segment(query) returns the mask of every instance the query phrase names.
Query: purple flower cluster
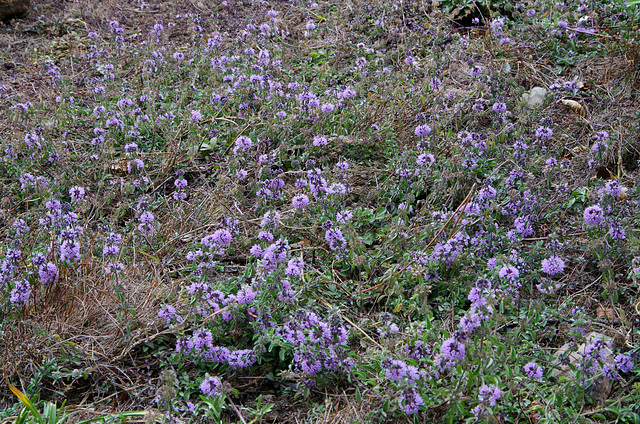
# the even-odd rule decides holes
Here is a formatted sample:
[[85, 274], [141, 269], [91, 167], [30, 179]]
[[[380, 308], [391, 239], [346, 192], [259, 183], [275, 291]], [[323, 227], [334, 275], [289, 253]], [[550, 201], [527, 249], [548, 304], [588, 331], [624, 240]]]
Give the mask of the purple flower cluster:
[[[465, 231], [460, 231], [448, 240], [437, 243], [434, 247], [429, 259], [433, 263], [438, 263], [451, 264], [458, 256], [462, 254], [464, 250], [469, 244], [470, 239], [468, 235]], [[461, 220], [461, 226], [465, 225], [466, 220]]]
[[250, 138], [246, 136], [239, 136], [235, 141], [235, 146], [233, 150], [233, 154], [237, 155], [240, 150], [244, 151], [248, 151], [251, 148], [253, 144]]
[[585, 347], [578, 368], [584, 372], [583, 379], [583, 384], [586, 384], [588, 378], [595, 375], [599, 372], [604, 372], [605, 376], [610, 379], [616, 379], [617, 377], [613, 370], [613, 366], [607, 360], [611, 352], [609, 348], [610, 344], [611, 343], [595, 336]]
[[425, 378], [425, 373], [412, 365], [407, 365], [404, 361], [398, 360], [390, 360], [389, 359], [381, 361], [381, 366], [385, 371], [385, 377], [396, 384], [401, 381], [405, 381], [411, 385], [416, 385]]
[[184, 354], [198, 360], [228, 365], [233, 369], [246, 368], [255, 364], [257, 360], [257, 355], [251, 350], [231, 350], [225, 347], [213, 346], [213, 336], [210, 331], [200, 330], [196, 330], [191, 336], [178, 340], [176, 347], [176, 352]]
[[434, 365], [438, 365], [445, 370], [452, 368], [456, 363], [464, 359], [466, 354], [466, 347], [463, 341], [467, 338], [461, 334], [454, 334], [454, 336], [443, 341], [440, 349], [441, 353], [439, 357], [434, 361]]
[[292, 205], [297, 209], [302, 209], [306, 208], [309, 203], [309, 199], [307, 195], [303, 194], [297, 194], [292, 200]]
[[552, 256], [548, 258], [543, 260], [542, 261], [542, 271], [548, 275], [553, 276], [562, 273], [564, 270], [565, 265], [564, 261], [560, 258], [556, 256]]
[[341, 250], [345, 249], [347, 244], [343, 234], [341, 230], [337, 228], [328, 228], [325, 234], [325, 239], [329, 244], [329, 246], [332, 251]]
[[294, 367], [297, 371], [302, 372], [310, 378], [323, 371], [340, 372], [347, 372], [353, 365], [353, 361], [348, 356], [345, 347], [347, 343], [347, 331], [339, 317], [335, 315], [330, 315], [327, 320], [322, 320], [314, 311], [300, 310], [288, 318], [283, 325], [276, 330], [276, 334], [285, 342], [293, 346]]
[[[215, 290], [211, 285], [200, 282], [194, 282], [187, 287], [187, 293], [193, 297], [199, 298], [200, 302], [198, 302], [199, 312], [200, 316], [207, 316], [211, 313], [217, 312], [228, 304], [236, 300], [231, 296], [226, 296], [219, 290]], [[226, 322], [232, 319], [232, 315], [226, 311], [221, 315]]]
[[140, 222], [137, 228], [139, 232], [146, 236], [151, 236], [154, 232], [154, 228], [153, 223], [155, 219], [154, 215], [149, 211], [145, 211], [140, 214], [139, 219]]
[[260, 245], [256, 244], [251, 248], [250, 253], [260, 259], [258, 266], [264, 274], [269, 274], [276, 270], [278, 264], [286, 261], [289, 249], [289, 245], [288, 240], [280, 238], [263, 249]]
[[404, 412], [408, 415], [412, 415], [419, 412], [421, 406], [425, 404], [423, 399], [418, 392], [416, 388], [408, 388], [403, 391], [400, 400], [401, 407]]
[[475, 287], [471, 289], [468, 299], [471, 301], [471, 306], [467, 314], [461, 318], [459, 326], [464, 333], [468, 335], [472, 334], [475, 330], [477, 328], [481, 326], [482, 322], [490, 318], [494, 311], [492, 304], [495, 301], [494, 290], [492, 290], [492, 284], [488, 279], [481, 278], [476, 283]]
[[178, 314], [176, 308], [171, 305], [165, 305], [160, 309], [158, 313], [158, 317], [164, 320], [165, 325], [170, 325], [173, 321], [179, 323], [183, 321], [182, 317]]
[[216, 377], [206, 377], [200, 385], [200, 389], [203, 395], [211, 397], [217, 396], [222, 385], [220, 379]]
[[304, 269], [304, 262], [302, 258], [293, 258], [289, 260], [285, 273], [288, 276], [300, 276], [302, 272]]
[[529, 362], [524, 366], [524, 370], [527, 375], [530, 379], [541, 379], [543, 376], [543, 371], [542, 367], [541, 367], [534, 362]]
[[174, 180], [174, 185], [176, 190], [173, 194], [174, 200], [179, 201], [186, 200], [187, 197], [186, 188], [188, 186], [188, 182], [184, 177], [185, 171], [180, 169], [180, 170], [176, 171], [176, 175], [178, 178]]
[[19, 280], [14, 283], [12, 290], [10, 292], [9, 299], [11, 303], [17, 306], [25, 305], [28, 301], [31, 294], [31, 286], [27, 280]]
[[428, 344], [421, 339], [417, 339], [404, 348], [404, 352], [407, 357], [418, 361], [431, 355], [432, 351]]
[[502, 391], [496, 386], [482, 385], [479, 390], [478, 399], [482, 404], [488, 406], [495, 406], [502, 395]]
[[602, 208], [598, 205], [593, 205], [585, 209], [583, 216], [585, 223], [590, 226], [595, 226], [601, 223], [604, 219], [604, 213]]
[[106, 257], [113, 256], [117, 256], [120, 250], [119, 246], [122, 242], [122, 237], [120, 234], [111, 232], [105, 239], [105, 244], [103, 248], [103, 255]]
[[39, 266], [38, 272], [40, 279], [41, 284], [46, 285], [53, 284], [57, 282], [59, 277], [58, 267], [52, 262], [48, 262]]
[[230, 231], [226, 229], [218, 229], [212, 234], [206, 236], [201, 239], [201, 244], [203, 248], [207, 253], [219, 255], [223, 255], [230, 245], [232, 240], [232, 235]]

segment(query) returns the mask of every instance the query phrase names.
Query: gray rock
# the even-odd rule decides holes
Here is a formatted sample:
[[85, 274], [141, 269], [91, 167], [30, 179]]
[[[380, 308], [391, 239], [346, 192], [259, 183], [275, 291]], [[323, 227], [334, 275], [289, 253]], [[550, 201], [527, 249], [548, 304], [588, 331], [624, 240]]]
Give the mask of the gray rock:
[[545, 88], [539, 87], [534, 87], [527, 93], [522, 94], [523, 100], [527, 103], [527, 107], [531, 109], [535, 109], [543, 104], [547, 91]]
[[[611, 392], [611, 383], [606, 377], [602, 376], [597, 380], [596, 379], [587, 390], [587, 393], [593, 403], [599, 405], [603, 405]], [[587, 344], [591, 343], [595, 337], [605, 341], [611, 341], [610, 337], [594, 332], [590, 332], [586, 338], [586, 342], [578, 346], [577, 351], [573, 351], [568, 354], [568, 362], [573, 366], [577, 367], [581, 364]], [[574, 376], [569, 365], [570, 364], [563, 365], [560, 358], [567, 357], [567, 352], [571, 348], [571, 344], [567, 343], [560, 348], [554, 355], [557, 359], [556, 364], [560, 368], [555, 368], [552, 372], [552, 377], [558, 379], [562, 377]], [[605, 348], [606, 357], [605, 362], [611, 364], [615, 363], [613, 353], [610, 348]]]
[[29, 8], [30, 0], [0, 0], [0, 21], [7, 21], [13, 18], [21, 16], [27, 12]]

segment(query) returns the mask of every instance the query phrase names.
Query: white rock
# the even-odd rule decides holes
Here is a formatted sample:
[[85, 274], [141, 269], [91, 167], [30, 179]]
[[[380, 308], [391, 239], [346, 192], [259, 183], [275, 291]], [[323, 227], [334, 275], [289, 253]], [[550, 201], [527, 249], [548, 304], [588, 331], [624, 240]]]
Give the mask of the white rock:
[[527, 108], [534, 109], [542, 105], [545, 97], [547, 93], [546, 89], [542, 87], [534, 87], [527, 93], [522, 94], [523, 99], [527, 104]]
[[[603, 405], [611, 392], [611, 383], [606, 377], [602, 376], [591, 384], [587, 391], [587, 393], [594, 404]], [[610, 341], [611, 338], [596, 332], [591, 332], [585, 337], [586, 342], [579, 345], [577, 351], [568, 352], [568, 362], [575, 367], [579, 367], [582, 362], [585, 355], [585, 349], [587, 344], [592, 342], [595, 337], [605, 341]], [[563, 364], [560, 359], [565, 356], [571, 347], [571, 343], [567, 343], [560, 348], [555, 354], [556, 358], [556, 367], [552, 372], [552, 377], [556, 379], [563, 377], [573, 376], [571, 368], [568, 364]], [[614, 365], [614, 358], [613, 353], [610, 348], [605, 348], [605, 362], [610, 365]]]

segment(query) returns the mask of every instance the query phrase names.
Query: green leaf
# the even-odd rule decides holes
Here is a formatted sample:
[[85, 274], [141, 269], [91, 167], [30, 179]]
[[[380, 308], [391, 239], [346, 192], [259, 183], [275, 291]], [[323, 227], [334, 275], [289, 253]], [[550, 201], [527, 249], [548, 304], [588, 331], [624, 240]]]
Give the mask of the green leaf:
[[7, 378], [7, 383], [10, 389], [18, 398], [25, 406], [36, 420], [39, 423], [44, 424], [45, 422], [42, 417], [28, 397], [17, 388], [10, 383]]

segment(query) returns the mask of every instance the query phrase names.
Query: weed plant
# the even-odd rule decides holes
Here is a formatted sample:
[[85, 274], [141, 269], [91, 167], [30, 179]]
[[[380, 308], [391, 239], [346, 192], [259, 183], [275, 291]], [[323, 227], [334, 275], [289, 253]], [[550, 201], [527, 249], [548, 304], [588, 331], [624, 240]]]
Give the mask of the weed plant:
[[[617, 2], [536, 0], [519, 3], [387, 1], [227, 1], [217, 2], [122, 2], [55, 5], [36, 1], [28, 17], [0, 27], [9, 40], [33, 35], [40, 45], [19, 51], [12, 44], [2, 54], [0, 164], [0, 327], [3, 373], [56, 418], [54, 403], [66, 403], [81, 420], [85, 405], [102, 414], [141, 409], [165, 422], [532, 422], [537, 423], [640, 422], [638, 192], [638, 5]], [[27, 419], [7, 388], [0, 390], [1, 416]], [[536, 105], [522, 96], [536, 86], [548, 90]]]

